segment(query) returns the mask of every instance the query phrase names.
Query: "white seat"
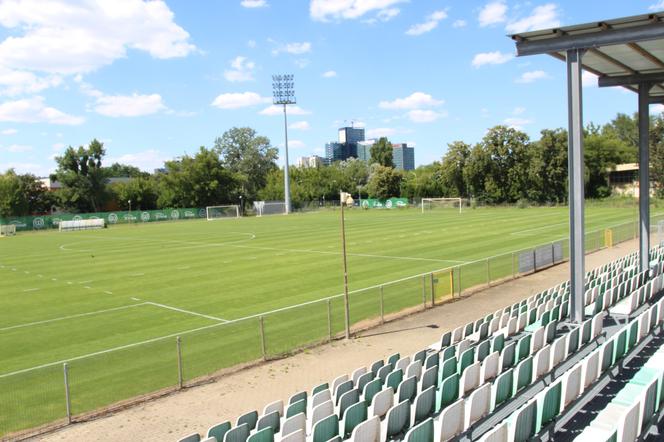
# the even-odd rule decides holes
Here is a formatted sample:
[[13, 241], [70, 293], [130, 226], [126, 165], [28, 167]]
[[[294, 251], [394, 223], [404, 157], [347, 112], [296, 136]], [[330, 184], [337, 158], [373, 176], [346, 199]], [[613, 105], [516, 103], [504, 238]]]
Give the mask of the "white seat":
[[477, 442], [508, 442], [508, 425], [506, 421], [503, 421], [502, 423], [496, 426], [483, 435]]
[[394, 392], [391, 387], [387, 387], [387, 388], [381, 391], [374, 396], [371, 404], [368, 411], [368, 416], [377, 416], [382, 419], [394, 404]]
[[452, 344], [456, 344], [456, 343], [460, 342], [463, 337], [463, 326], [461, 326], [454, 329], [452, 335]]
[[419, 382], [422, 372], [422, 365], [421, 361], [418, 360], [413, 362], [407, 367], [405, 378], [409, 378], [415, 376]]
[[332, 388], [331, 390], [332, 392], [336, 392], [338, 386], [343, 383], [349, 380], [348, 375], [343, 375], [334, 379], [334, 381], [332, 383]]
[[583, 386], [584, 391], [592, 384], [596, 381], [599, 376], [599, 371], [600, 351], [593, 351], [588, 357], [584, 359], [582, 372]]
[[562, 386], [563, 408], [567, 407], [567, 405], [577, 398], [581, 392], [581, 380], [582, 364], [576, 364], [573, 368], [564, 373], [562, 378], [563, 380]]
[[284, 420], [283, 424], [281, 426], [281, 430], [280, 434], [283, 436], [287, 436], [295, 432], [299, 431], [306, 432], [306, 415], [303, 413], [299, 413]]
[[544, 344], [545, 334], [545, 327], [539, 327], [532, 333], [531, 338], [531, 342], [530, 355], [534, 354], [542, 348]]
[[495, 378], [499, 374], [500, 353], [496, 351], [490, 354], [482, 361], [481, 366], [481, 370], [480, 377], [482, 383]]
[[352, 377], [353, 385], [357, 386], [358, 381], [361, 376], [367, 373], [367, 371], [366, 367], [362, 367], [357, 369], [352, 373]]
[[539, 379], [550, 371], [550, 345], [547, 345], [542, 348], [536, 353], [533, 361], [534, 363], [533, 371], [536, 379]]
[[[311, 411], [317, 406], [324, 402], [332, 400], [332, 396], [330, 390], [326, 389], [318, 392], [314, 395], [312, 397], [308, 405], [308, 409]], [[312, 415], [309, 412], [308, 415]]]
[[319, 405], [313, 409], [312, 414], [310, 418], [307, 422], [307, 433], [311, 433], [314, 425], [319, 421], [335, 413], [335, 409], [333, 401], [328, 401]]
[[465, 401], [464, 424], [464, 430], [468, 428], [480, 419], [485, 416], [490, 412], [491, 396], [491, 384], [487, 383], [472, 392], [468, 399]]
[[306, 436], [305, 432], [301, 430], [298, 430], [294, 432], [284, 436], [281, 438], [280, 442], [306, 442]]
[[567, 341], [569, 335], [565, 334], [554, 341], [552, 345], [552, 350], [550, 353], [551, 360], [549, 366], [553, 368], [559, 365], [562, 361], [566, 359], [567, 347]]
[[464, 431], [464, 425], [465, 403], [464, 399], [460, 399], [444, 408], [438, 420], [440, 436], [439, 441], [441, 442], [445, 442], [453, 438]]
[[602, 332], [603, 326], [603, 322], [604, 316], [602, 312], [600, 312], [593, 317], [592, 324], [591, 339], [593, 340], [597, 338]]
[[375, 416], [359, 424], [353, 429], [350, 440], [352, 442], [380, 442], [380, 420], [378, 416]]
[[527, 313], [522, 313], [518, 316], [518, 320], [517, 331], [520, 331], [524, 329], [526, 325], [527, 321]]
[[395, 365], [395, 371], [401, 369], [405, 375], [407, 369], [410, 364], [411, 359], [409, 359], [411, 358], [407, 356], [400, 359], [399, 359]]
[[596, 419], [591, 422], [592, 427], [603, 429], [617, 429], [617, 441], [622, 442], [633, 441], [637, 439], [640, 428], [640, 404], [637, 402], [628, 407], [623, 406], [612, 403], [608, 404], [606, 408], [600, 412]]
[[266, 415], [272, 412], [276, 411], [279, 413], [279, 417], [284, 415], [284, 405], [282, 400], [278, 400], [271, 403], [265, 406], [263, 411], [263, 415]]
[[459, 393], [459, 397], [466, 395], [470, 391], [478, 387], [480, 383], [481, 362], [475, 362], [467, 367], [461, 375]]

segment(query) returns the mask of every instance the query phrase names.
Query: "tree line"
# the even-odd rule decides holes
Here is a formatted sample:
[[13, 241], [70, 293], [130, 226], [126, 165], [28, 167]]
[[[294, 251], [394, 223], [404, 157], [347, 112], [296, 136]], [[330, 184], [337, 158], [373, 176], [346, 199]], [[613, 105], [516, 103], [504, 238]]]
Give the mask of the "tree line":
[[[166, 162], [161, 170], [149, 173], [130, 165], [116, 164], [104, 167], [105, 147], [96, 139], [86, 147], [68, 147], [62, 155], [55, 158], [57, 168], [50, 178], [60, 183], [61, 189], [49, 193], [32, 174], [17, 174], [11, 169], [0, 175], [0, 216], [18, 216], [48, 212], [53, 208], [77, 213], [130, 208], [145, 210], [172, 207], [201, 207], [210, 205], [248, 203], [257, 200], [283, 200], [283, 170], [277, 166], [278, 152], [267, 137], [259, 135], [252, 128], [231, 128], [215, 140], [211, 148], [201, 147], [192, 155], [183, 155]], [[381, 138], [371, 147], [371, 160], [366, 162], [353, 158], [327, 166], [291, 168], [291, 198], [295, 207], [311, 201], [338, 200], [340, 190], [362, 197], [385, 198], [399, 196], [409, 198], [434, 197], [457, 197], [472, 198], [490, 204], [514, 203], [524, 201], [540, 204], [564, 204], [567, 200], [567, 132], [563, 129], [543, 129], [538, 140], [531, 140], [525, 132], [505, 126], [495, 126], [487, 131], [481, 141], [473, 145], [460, 141], [451, 142], [441, 160], [405, 172], [394, 169], [391, 144], [387, 138]], [[619, 114], [604, 126], [589, 124], [585, 129], [584, 153], [585, 159], [585, 191], [588, 198], [602, 198], [611, 195], [608, 179], [609, 172], [616, 164], [637, 162], [638, 130], [636, 115]], [[659, 196], [664, 196], [664, 118], [661, 114], [651, 118], [650, 140], [651, 174]], [[111, 182], [112, 177], [132, 178], [121, 182]]]

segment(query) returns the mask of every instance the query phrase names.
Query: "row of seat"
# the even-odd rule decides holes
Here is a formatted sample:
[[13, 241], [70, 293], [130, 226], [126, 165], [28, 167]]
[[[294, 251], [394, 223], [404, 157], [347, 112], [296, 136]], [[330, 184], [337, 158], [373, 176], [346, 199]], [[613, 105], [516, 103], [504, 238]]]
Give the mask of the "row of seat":
[[[234, 428], [229, 421], [212, 426], [206, 434], [209, 442], [263, 442], [275, 439], [291, 442], [303, 441], [308, 437], [315, 442], [324, 442], [335, 437], [367, 437], [376, 433], [381, 440], [399, 437], [409, 428], [416, 426], [455, 402], [463, 400], [469, 411], [466, 427], [479, 416], [496, 406], [564, 360], [584, 343], [596, 337], [601, 331], [601, 322], [592, 317], [582, 325], [556, 338], [556, 325], [569, 314], [569, 281], [447, 333], [436, 344], [409, 357], [394, 354], [386, 361], [377, 361], [369, 368], [359, 368], [350, 375], [339, 376], [330, 385], [326, 383], [314, 387], [309, 398], [306, 391], [293, 395], [286, 404], [276, 401], [266, 406], [260, 416], [255, 410], [240, 416]], [[587, 274], [595, 294], [587, 300], [595, 302], [598, 284], [621, 283], [635, 275], [635, 257], [631, 255]], [[181, 441], [200, 441], [200, 435], [192, 434]], [[507, 389], [513, 393], [506, 396]]]

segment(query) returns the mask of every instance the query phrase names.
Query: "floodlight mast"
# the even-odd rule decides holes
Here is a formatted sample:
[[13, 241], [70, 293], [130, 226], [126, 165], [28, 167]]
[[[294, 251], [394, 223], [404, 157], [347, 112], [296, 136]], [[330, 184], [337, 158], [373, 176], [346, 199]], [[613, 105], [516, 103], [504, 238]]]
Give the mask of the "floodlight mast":
[[289, 171], [288, 146], [287, 105], [296, 103], [294, 88], [294, 75], [290, 74], [284, 75], [272, 75], [273, 85], [273, 105], [283, 105], [284, 119], [285, 143], [284, 187], [285, 205], [285, 210], [286, 214], [291, 213]]

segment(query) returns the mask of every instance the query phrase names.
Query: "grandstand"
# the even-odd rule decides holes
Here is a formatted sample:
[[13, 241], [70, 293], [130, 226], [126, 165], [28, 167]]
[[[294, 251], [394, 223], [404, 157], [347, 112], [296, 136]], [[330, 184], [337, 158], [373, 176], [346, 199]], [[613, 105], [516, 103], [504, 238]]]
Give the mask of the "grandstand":
[[[664, 248], [657, 247], [651, 250], [653, 261], [650, 270], [638, 271], [639, 254], [635, 252], [586, 273], [584, 320], [579, 326], [570, 322], [571, 300], [568, 281], [442, 334], [440, 340], [410, 356], [395, 353], [372, 364], [295, 394], [285, 401], [276, 399], [261, 410], [252, 410], [231, 421], [222, 421], [204, 432], [207, 441], [260, 441], [264, 440], [319, 441], [350, 439], [354, 441], [404, 440], [409, 441], [479, 440], [486, 441], [522, 441], [537, 437], [543, 440], [586, 440], [600, 436], [605, 440], [657, 439], [662, 436], [655, 425], [663, 412], [664, 365], [660, 362], [664, 351], [662, 324], [664, 319]], [[200, 440], [200, 435], [195, 433], [180, 439], [187, 442]], [[606, 398], [611, 403], [598, 408], [596, 397]], [[605, 393], [616, 389], [621, 391], [615, 396]]]

